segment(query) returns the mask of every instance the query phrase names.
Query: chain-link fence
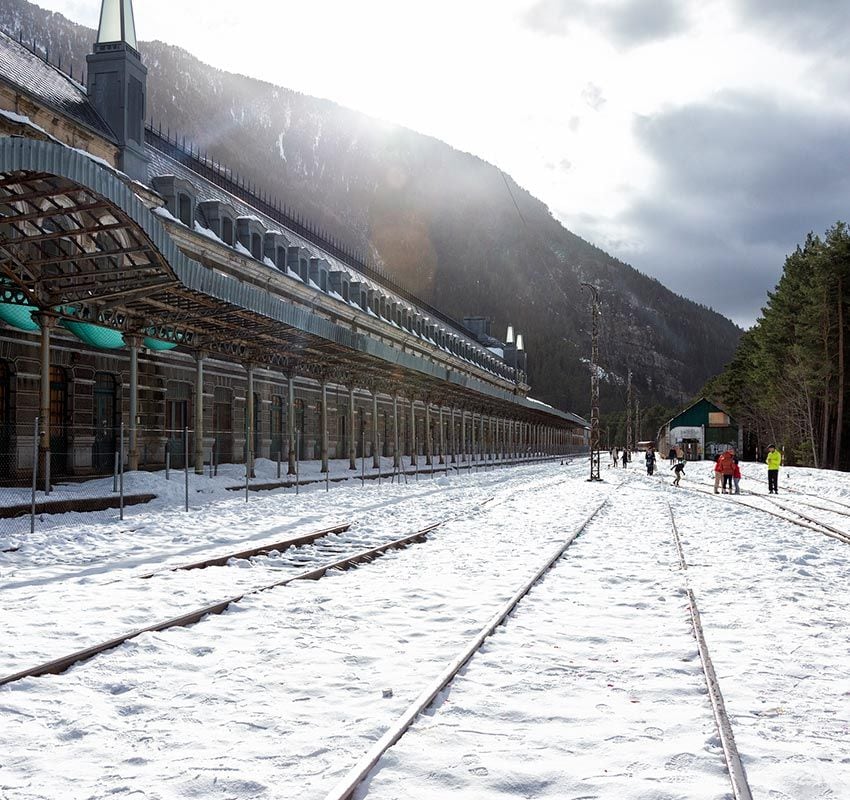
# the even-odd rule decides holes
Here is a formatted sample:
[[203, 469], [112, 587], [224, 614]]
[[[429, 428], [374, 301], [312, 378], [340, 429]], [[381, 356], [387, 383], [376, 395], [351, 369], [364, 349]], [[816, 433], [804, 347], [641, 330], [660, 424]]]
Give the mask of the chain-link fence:
[[281, 488], [298, 492], [305, 486], [355, 480], [364, 486], [370, 481], [407, 482], [447, 477], [453, 474], [494, 469], [587, 451], [576, 445], [554, 454], [541, 451], [505, 452], [469, 440], [466, 449], [456, 443], [456, 451], [399, 439], [397, 449], [394, 437], [372, 439], [364, 432], [355, 440], [329, 437], [323, 446], [321, 437], [297, 429], [293, 435], [257, 432], [250, 436], [229, 430], [206, 432], [198, 438], [190, 427], [129, 429], [125, 424], [78, 427], [45, 427], [37, 420], [3, 428], [0, 440], [0, 549], [13, 549], [22, 534], [70, 522], [69, 514], [95, 511], [121, 520], [128, 505], [150, 504], [151, 510], [200, 508], [218, 497], [233, 497], [232, 492], [243, 492], [247, 501], [257, 491]]

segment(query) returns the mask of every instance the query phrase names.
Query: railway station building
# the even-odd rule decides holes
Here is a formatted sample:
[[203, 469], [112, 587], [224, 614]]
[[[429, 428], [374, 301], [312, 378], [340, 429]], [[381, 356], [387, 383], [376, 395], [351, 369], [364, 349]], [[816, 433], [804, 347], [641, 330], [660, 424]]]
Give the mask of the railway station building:
[[743, 430], [731, 417], [725, 409], [703, 397], [682, 411], [662, 426], [658, 434], [659, 452], [665, 456], [671, 448], [681, 448], [686, 459], [691, 460], [713, 459], [722, 452], [732, 448], [739, 453], [743, 453]]
[[493, 338], [488, 320], [473, 316], [460, 323], [411, 294], [382, 269], [366, 263], [265, 194], [239, 180], [223, 165], [145, 122], [147, 72], [137, 46], [131, 0], [104, 0], [97, 39], [89, 56], [85, 87], [8, 34], [0, 33], [0, 480], [15, 480], [30, 472], [36, 459], [57, 476], [110, 473], [120, 431], [127, 432], [127, 467], [136, 469], [188, 462], [200, 473], [208, 462], [249, 464], [259, 457], [283, 460], [292, 473], [296, 459], [347, 460], [426, 457], [428, 463], [463, 462], [530, 453], [567, 454], [588, 448], [588, 425], [581, 417], [531, 399], [521, 337]]

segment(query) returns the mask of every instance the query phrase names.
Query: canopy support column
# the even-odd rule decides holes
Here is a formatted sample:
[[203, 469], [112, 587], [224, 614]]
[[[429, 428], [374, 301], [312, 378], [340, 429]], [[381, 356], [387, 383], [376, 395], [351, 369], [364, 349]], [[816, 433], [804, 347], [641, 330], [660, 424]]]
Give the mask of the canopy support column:
[[349, 455], [349, 470], [356, 470], [356, 442], [355, 419], [355, 401], [354, 386], [349, 386], [349, 441], [348, 445]]
[[287, 409], [288, 458], [288, 466], [287, 475], [296, 475], [296, 445], [295, 414], [295, 402], [294, 379], [290, 373], [287, 377], [288, 400]]
[[377, 390], [374, 386], [371, 388], [372, 400], [372, 454], [373, 468], [380, 468], [381, 464], [380, 460], [378, 426], [378, 405]]
[[[195, 474], [204, 475], [204, 411], [203, 388], [204, 374], [203, 365], [205, 353], [200, 350], [196, 352], [196, 374], [194, 408], [194, 468]], [[253, 410], [253, 398], [251, 407]]]
[[130, 375], [129, 398], [129, 441], [128, 466], [130, 471], [138, 470], [139, 466], [138, 433], [138, 355], [142, 337], [134, 336], [126, 337], [130, 352]]
[[327, 381], [323, 378], [321, 382], [321, 417], [320, 421], [321, 429], [321, 472], [326, 474], [329, 470], [328, 454], [329, 452], [328, 431], [327, 396]]

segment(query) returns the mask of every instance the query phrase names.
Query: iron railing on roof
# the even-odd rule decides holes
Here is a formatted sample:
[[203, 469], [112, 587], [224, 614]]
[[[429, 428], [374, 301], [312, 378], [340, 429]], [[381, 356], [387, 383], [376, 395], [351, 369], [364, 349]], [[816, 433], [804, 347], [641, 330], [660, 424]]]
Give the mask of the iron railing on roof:
[[209, 159], [184, 140], [155, 128], [150, 123], [146, 125], [146, 143], [191, 169], [199, 175], [323, 250], [341, 262], [388, 289], [434, 318], [438, 319], [477, 343], [476, 335], [459, 322], [425, 302], [400, 285], [378, 266], [368, 264], [361, 258], [351, 253], [339, 243], [318, 231], [305, 219], [280, 206], [279, 201], [257, 193], [256, 188], [233, 176], [232, 171]]

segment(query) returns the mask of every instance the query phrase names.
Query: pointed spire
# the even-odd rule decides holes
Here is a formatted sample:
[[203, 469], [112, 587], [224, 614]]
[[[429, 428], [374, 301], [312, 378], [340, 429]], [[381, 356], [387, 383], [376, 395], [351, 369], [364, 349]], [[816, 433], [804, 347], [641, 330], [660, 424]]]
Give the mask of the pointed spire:
[[137, 44], [132, 0], [103, 0], [96, 44], [126, 43], [136, 51]]

